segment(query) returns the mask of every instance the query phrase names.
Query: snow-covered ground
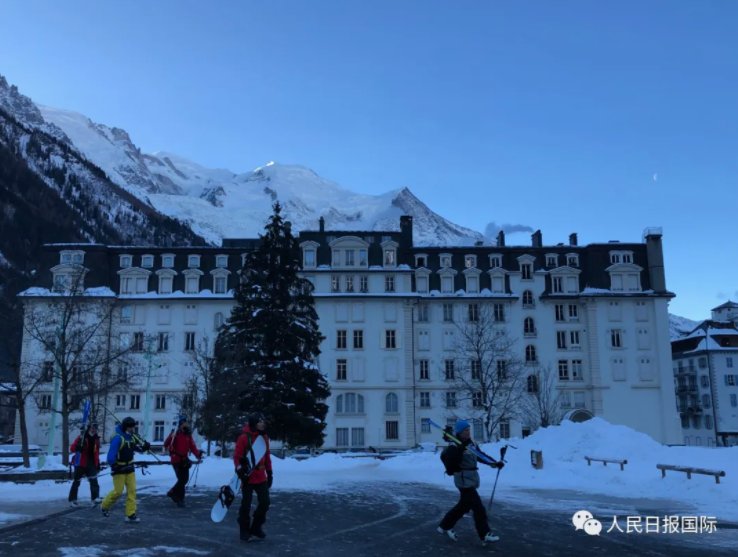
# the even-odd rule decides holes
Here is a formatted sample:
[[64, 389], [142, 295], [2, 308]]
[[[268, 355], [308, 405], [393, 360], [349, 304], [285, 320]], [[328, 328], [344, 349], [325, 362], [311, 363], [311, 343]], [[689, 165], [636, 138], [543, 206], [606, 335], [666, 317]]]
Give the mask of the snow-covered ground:
[[[540, 493], [573, 490], [586, 494], [638, 501], [651, 500], [654, 506], [678, 514], [680, 510], [672, 507], [677, 504], [690, 510], [689, 514], [717, 517], [718, 521], [738, 522], [738, 448], [665, 447], [643, 433], [596, 418], [584, 423], [565, 422], [561, 425], [540, 430], [525, 439], [511, 439], [505, 468], [501, 471], [495, 497], [519, 503], [541, 504]], [[346, 458], [332, 453], [304, 460], [273, 458], [274, 489], [328, 491], [342, 489], [342, 484], [353, 482], [385, 482], [426, 483], [453, 489], [453, 481], [445, 475], [437, 452], [408, 452], [383, 460], [368, 458]], [[12, 515], [12, 502], [66, 500], [69, 485], [45, 481], [31, 485], [3, 483], [0, 510], [0, 523], [19, 520], [20, 516]], [[232, 460], [209, 457], [199, 466], [196, 486], [216, 489], [230, 479], [233, 469]], [[138, 475], [138, 487], [164, 495], [174, 481], [169, 466], [150, 466], [148, 475]], [[724, 470], [727, 475], [717, 484], [712, 476], [694, 475], [689, 481], [684, 472], [668, 472], [663, 480], [655, 464], [670, 464]], [[624, 472], [617, 465], [586, 464], [584, 457], [628, 459]], [[482, 466], [482, 495], [489, 493], [497, 471]], [[530, 460], [530, 450], [543, 451], [543, 469], [533, 469]], [[110, 475], [104, 475], [100, 479], [102, 495], [112, 487]], [[484, 445], [483, 449], [492, 456], [498, 455], [502, 443]], [[86, 482], [80, 487], [80, 501], [90, 497]], [[551, 505], [556, 506], [556, 497], [551, 497]], [[55, 466], [49, 461], [47, 468]]]

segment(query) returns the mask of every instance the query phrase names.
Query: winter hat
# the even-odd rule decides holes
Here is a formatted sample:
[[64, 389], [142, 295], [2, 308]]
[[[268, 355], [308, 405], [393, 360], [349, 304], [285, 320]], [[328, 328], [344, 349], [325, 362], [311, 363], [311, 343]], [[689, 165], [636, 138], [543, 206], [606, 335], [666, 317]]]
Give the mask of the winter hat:
[[188, 422], [187, 417], [183, 415], [180, 415], [178, 421], [177, 425], [180, 426], [184, 423]]
[[454, 434], [457, 436], [462, 432], [467, 429], [470, 428], [470, 423], [466, 420], [462, 419], [458, 419], [456, 423], [454, 429]]
[[255, 430], [259, 421], [264, 421], [265, 419], [263, 415], [259, 413], [255, 413], [255, 414], [250, 415], [248, 419], [248, 424], [250, 429]]

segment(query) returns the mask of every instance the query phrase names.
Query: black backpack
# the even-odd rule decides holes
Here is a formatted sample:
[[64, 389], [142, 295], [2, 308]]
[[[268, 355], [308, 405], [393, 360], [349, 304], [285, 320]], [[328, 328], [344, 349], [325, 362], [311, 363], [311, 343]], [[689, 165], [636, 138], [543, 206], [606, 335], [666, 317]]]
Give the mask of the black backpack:
[[460, 464], [460, 460], [459, 447], [455, 445], [448, 445], [441, 453], [440, 458], [445, 468], [445, 473], [450, 476], [461, 471]]

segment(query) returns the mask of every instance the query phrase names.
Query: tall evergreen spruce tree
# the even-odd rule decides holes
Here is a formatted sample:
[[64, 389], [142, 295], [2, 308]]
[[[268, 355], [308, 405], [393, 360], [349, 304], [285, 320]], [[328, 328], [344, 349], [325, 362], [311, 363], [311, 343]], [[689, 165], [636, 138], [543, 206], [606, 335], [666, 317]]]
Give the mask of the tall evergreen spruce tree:
[[288, 223], [283, 222], [280, 205], [277, 201], [258, 249], [246, 256], [240, 279], [235, 295], [236, 303], [216, 342], [211, 401], [206, 404], [208, 416], [230, 420], [237, 419], [242, 425], [250, 413], [260, 411], [267, 417], [271, 437], [292, 446], [303, 445], [322, 446], [327, 408], [325, 401], [330, 394], [329, 384], [316, 365], [320, 342], [324, 339], [319, 331], [312, 293], [314, 288], [309, 281], [298, 276], [299, 248]]

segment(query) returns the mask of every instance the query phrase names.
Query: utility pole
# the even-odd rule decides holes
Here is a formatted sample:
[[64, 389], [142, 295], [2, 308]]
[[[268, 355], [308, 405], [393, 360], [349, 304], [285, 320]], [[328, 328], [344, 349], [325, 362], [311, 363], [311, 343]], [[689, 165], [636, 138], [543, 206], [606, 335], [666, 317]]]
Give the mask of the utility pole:
[[[59, 397], [60, 393], [60, 378], [61, 370], [59, 369], [58, 354], [55, 358], [53, 385], [53, 392], [50, 410], [50, 419], [49, 423], [47, 451], [45, 455], [41, 454], [37, 462], [38, 469], [42, 469], [45, 465], [47, 456], [52, 457], [55, 444], [55, 438], [56, 418], [58, 410]], [[60, 340], [60, 332], [57, 327], [56, 334], [56, 338], [57, 350]]]

